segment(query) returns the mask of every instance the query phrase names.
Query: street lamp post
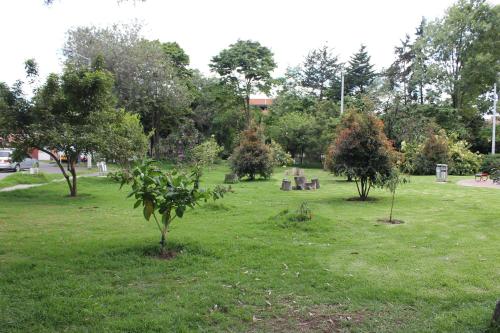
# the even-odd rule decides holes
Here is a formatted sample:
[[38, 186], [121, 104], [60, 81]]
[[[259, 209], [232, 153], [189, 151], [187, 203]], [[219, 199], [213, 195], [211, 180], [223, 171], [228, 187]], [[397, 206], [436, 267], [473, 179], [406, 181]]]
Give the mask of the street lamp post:
[[[76, 52], [73, 52], [73, 56], [74, 55], [77, 57], [79, 57], [87, 61], [87, 64], [90, 69], [91, 65], [91, 59], [88, 57], [82, 55]], [[92, 153], [88, 152], [87, 155], [87, 169], [91, 169], [92, 167]]]
[[342, 116], [344, 109], [344, 73], [345, 72], [341, 71], [341, 107], [340, 112]]
[[497, 96], [496, 82], [494, 85], [493, 96], [493, 109], [492, 128], [492, 155], [496, 154], [495, 153], [496, 147], [496, 126], [497, 108], [498, 94]]

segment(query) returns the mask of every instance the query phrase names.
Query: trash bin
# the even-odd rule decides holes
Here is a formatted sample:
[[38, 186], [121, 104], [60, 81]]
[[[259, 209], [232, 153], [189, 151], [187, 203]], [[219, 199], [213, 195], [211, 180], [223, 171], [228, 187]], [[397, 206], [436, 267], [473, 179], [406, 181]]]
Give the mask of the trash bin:
[[446, 164], [437, 164], [436, 169], [436, 181], [439, 182], [447, 182], [448, 169], [448, 165]]

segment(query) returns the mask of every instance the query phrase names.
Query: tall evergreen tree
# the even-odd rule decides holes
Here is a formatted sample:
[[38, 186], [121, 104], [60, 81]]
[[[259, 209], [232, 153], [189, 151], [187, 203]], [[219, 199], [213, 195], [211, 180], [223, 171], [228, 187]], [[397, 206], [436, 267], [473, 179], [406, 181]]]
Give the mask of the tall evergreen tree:
[[340, 82], [338, 75], [340, 66], [338, 63], [338, 58], [332, 54], [331, 50], [326, 46], [310, 51], [305, 60], [303, 66], [302, 79], [301, 86], [311, 89], [312, 93], [320, 100], [330, 97], [335, 94]]
[[415, 56], [414, 54], [409, 35], [407, 34], [404, 40], [401, 40], [400, 46], [395, 46], [395, 51], [396, 59], [386, 72], [386, 74], [391, 84], [392, 88], [399, 91], [405, 106], [410, 98], [409, 82], [412, 71], [412, 62]]
[[346, 85], [347, 91], [351, 94], [364, 93], [366, 89], [374, 80], [376, 76], [373, 66], [370, 62], [371, 58], [366, 50], [366, 46], [361, 44], [360, 50], [352, 56], [347, 69], [346, 81]]
[[408, 89], [412, 100], [417, 101], [420, 105], [424, 104], [424, 88], [428, 81], [428, 68], [427, 61], [428, 57], [426, 51], [426, 42], [424, 33], [427, 23], [425, 18], [422, 18], [421, 22], [417, 28], [415, 34], [415, 40], [411, 47], [411, 51], [413, 55], [411, 66], [411, 72], [409, 80], [409, 85]]

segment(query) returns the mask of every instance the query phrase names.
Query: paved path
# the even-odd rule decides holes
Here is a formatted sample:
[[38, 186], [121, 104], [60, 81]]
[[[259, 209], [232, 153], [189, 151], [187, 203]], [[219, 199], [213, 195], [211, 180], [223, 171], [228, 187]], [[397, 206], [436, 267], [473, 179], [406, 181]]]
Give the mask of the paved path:
[[[54, 163], [42, 162], [44, 161], [40, 162], [40, 172], [51, 174], [56, 174], [61, 173], [60, 168], [56, 165], [58, 164]], [[4, 170], [0, 171], [0, 179], [2, 179], [12, 174], [14, 174], [14, 172], [10, 171], [2, 171]], [[86, 170], [85, 166], [81, 167], [77, 167], [77, 172], [80, 170]]]
[[[62, 179], [58, 179], [52, 180], [53, 181], [47, 183], [31, 184], [21, 184], [8, 187], [1, 189], [0, 188], [0, 192], [8, 192], [18, 190], [27, 189], [40, 186], [45, 185], [56, 182], [61, 182], [65, 181], [65, 178], [60, 178]], [[94, 177], [101, 176], [97, 173], [93, 173], [89, 174], [86, 174], [77, 176], [77, 178], [84, 177]]]
[[473, 179], [469, 179], [465, 180], [461, 180], [456, 183], [459, 185], [472, 187], [489, 188], [493, 188], [500, 189], [500, 184], [494, 184], [492, 180], [481, 181], [477, 181]]

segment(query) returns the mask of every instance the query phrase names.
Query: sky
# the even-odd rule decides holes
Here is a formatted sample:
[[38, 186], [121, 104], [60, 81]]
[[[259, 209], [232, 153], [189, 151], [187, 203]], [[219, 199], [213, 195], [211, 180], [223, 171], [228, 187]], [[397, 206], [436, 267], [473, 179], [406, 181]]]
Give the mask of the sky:
[[[52, 72], [60, 72], [63, 58], [61, 52], [68, 30], [75, 27], [92, 25], [108, 26], [114, 23], [129, 23], [135, 20], [144, 25], [145, 38], [178, 42], [190, 56], [192, 66], [209, 75], [208, 64], [213, 56], [239, 39], [250, 39], [258, 41], [273, 51], [278, 67], [274, 74], [279, 76], [290, 66], [295, 66], [302, 62], [309, 50], [320, 47], [326, 43], [342, 61], [347, 61], [351, 55], [359, 49], [361, 43], [365, 44], [374, 64], [377, 69], [388, 67], [394, 58], [393, 50], [406, 33], [413, 34], [422, 17], [430, 19], [442, 16], [444, 12], [454, 1], [450, 0], [255, 0], [248, 1], [232, 0], [150, 0], [142, 1], [92, 0], [55, 0], [52, 5], [46, 6], [43, 0], [0, 0], [0, 80], [12, 84], [15, 80], [24, 78], [24, 59], [35, 58], [39, 65], [42, 78]], [[496, 5], [500, 0], [489, 0]]]

